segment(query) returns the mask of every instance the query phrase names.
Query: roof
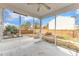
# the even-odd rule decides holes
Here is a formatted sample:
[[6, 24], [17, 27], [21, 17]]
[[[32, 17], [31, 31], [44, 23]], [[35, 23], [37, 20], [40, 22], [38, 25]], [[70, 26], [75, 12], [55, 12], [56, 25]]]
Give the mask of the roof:
[[[0, 3], [0, 8], [8, 8], [13, 10], [14, 12], [27, 16], [27, 15], [30, 16], [42, 19], [43, 18], [49, 16], [54, 16], [61, 13], [72, 10], [79, 8], [79, 4], [77, 2], [76, 4], [74, 3], [75, 4], [69, 3], [45, 3], [41, 4], [43, 3], [28, 3], [30, 4], [26, 3], [2, 3], [1, 5]], [[51, 9], [50, 10], [46, 8], [43, 4], [44, 4], [47, 6]], [[39, 8], [40, 6], [40, 8], [39, 12], [36, 10]]]

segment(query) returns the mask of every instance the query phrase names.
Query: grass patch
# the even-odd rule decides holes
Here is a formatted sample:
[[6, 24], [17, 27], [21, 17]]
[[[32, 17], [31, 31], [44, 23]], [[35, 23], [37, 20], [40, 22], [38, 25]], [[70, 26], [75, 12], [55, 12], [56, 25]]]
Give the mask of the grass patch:
[[71, 37], [67, 35], [62, 35], [64, 36], [58, 36], [58, 38], [66, 40], [70, 40], [71, 38]]
[[65, 35], [63, 36], [64, 40], [68, 40], [72, 38], [71, 37], [67, 35]]

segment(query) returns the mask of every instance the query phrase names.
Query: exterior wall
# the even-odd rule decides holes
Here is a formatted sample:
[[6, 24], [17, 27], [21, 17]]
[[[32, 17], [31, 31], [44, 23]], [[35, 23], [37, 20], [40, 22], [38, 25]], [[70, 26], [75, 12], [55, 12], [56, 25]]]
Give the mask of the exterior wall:
[[3, 21], [2, 16], [2, 9], [0, 9], [0, 41], [2, 39], [3, 35], [3, 30], [2, 19]]

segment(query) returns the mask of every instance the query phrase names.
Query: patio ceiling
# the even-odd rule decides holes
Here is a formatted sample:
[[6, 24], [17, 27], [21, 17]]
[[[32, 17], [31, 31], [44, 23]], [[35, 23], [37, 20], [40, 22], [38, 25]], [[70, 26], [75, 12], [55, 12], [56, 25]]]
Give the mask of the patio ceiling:
[[[26, 3], [9, 3], [5, 4], [0, 4], [0, 8], [7, 8], [11, 9], [20, 14], [27, 16], [27, 15], [30, 16], [31, 16], [42, 19], [43, 18], [47, 16], [55, 16], [57, 14], [61, 13], [72, 10], [79, 8], [79, 4], [65, 3], [45, 3], [44, 5], [40, 3], [41, 4], [35, 3], [28, 3], [30, 4]], [[46, 8], [47, 5], [50, 9], [50, 10]], [[39, 11], [36, 10], [40, 7]], [[46, 6], [45, 7], [45, 5], [46, 5]]]

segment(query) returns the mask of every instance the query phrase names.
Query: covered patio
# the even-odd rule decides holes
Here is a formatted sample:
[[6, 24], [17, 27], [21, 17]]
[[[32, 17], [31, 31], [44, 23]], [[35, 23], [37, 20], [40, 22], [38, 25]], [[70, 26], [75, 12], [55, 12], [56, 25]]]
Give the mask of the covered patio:
[[[76, 22], [77, 16], [71, 15], [69, 19], [73, 18], [71, 19], [75, 20], [73, 22], [73, 29], [70, 28], [70, 30], [68, 27], [67, 32], [65, 27], [62, 31], [62, 29], [59, 29], [63, 27], [61, 25], [60, 28], [58, 26], [59, 24], [57, 23], [58, 19], [57, 16], [58, 16], [64, 13], [71, 11], [73, 12], [74, 10], [78, 10], [79, 12], [79, 4], [75, 3], [77, 4], [73, 3], [45, 3], [47, 4], [43, 3], [14, 3], [10, 4], [12, 3], [8, 3], [6, 4], [0, 4], [0, 34], [1, 32], [0, 37], [0, 47], [3, 47], [1, 48], [0, 49], [0, 50], [4, 52], [0, 52], [0, 55], [50, 55], [48, 56], [52, 55], [50, 56], [54, 55], [52, 56], [58, 55], [62, 56], [62, 55], [66, 56], [66, 55], [68, 56], [73, 55], [77, 55], [79, 50], [79, 47], [77, 43], [77, 47], [75, 44], [74, 47], [75, 48], [70, 47], [73, 43], [73, 42], [77, 40], [73, 40], [72, 42], [68, 40], [68, 39], [78, 39], [79, 37], [77, 36], [76, 35], [77, 32], [79, 35], [78, 28], [77, 30], [75, 29], [79, 27], [76, 24]], [[7, 35], [4, 35], [4, 33], [6, 34], [5, 31], [7, 30], [4, 31], [5, 26], [4, 25], [5, 20], [4, 16], [6, 17], [4, 13], [5, 8], [6, 9], [13, 11], [11, 12], [18, 15], [15, 16], [19, 15], [18, 16], [18, 20], [19, 18], [18, 22], [19, 26], [18, 27], [17, 33], [13, 33], [12, 33], [10, 38], [6, 39], [5, 38]], [[31, 24], [29, 28], [31, 30], [26, 30], [27, 33], [27, 31], [32, 34], [23, 34], [26, 33], [22, 31], [24, 31], [24, 27], [21, 27], [22, 23], [22, 16], [27, 17], [27, 16], [31, 16], [32, 19]], [[45, 18], [50, 16], [51, 16], [53, 16], [50, 18], [55, 20], [54, 21], [53, 31], [49, 29], [49, 24], [46, 25], [46, 26], [47, 27], [43, 26], [43, 22], [45, 22]], [[72, 38], [68, 37], [70, 36], [65, 37], [62, 37], [65, 35], [61, 32], [63, 31], [67, 36], [69, 34], [70, 35], [70, 33]], [[35, 24], [35, 21], [36, 19], [40, 20], [37, 22], [40, 24]], [[30, 44], [26, 42], [28, 42], [31, 41], [29, 42], [34, 44], [32, 44], [28, 45]], [[67, 40], [59, 40], [61, 39], [67, 39]], [[8, 48], [4, 45], [5, 43], [8, 47]], [[67, 45], [67, 47], [61, 48], [64, 46], [66, 46]], [[8, 51], [9, 48], [12, 51]], [[13, 41], [12, 44], [9, 42]], [[38, 25], [38, 27], [34, 27], [37, 25]], [[64, 42], [64, 45], [63, 43], [61, 43], [59, 42]], [[13, 45], [14, 45], [14, 47], [10, 47]], [[22, 50], [17, 50], [20, 48]], [[25, 52], [25, 54], [23, 50], [27, 51]], [[67, 19], [66, 16], [65, 19]], [[65, 30], [66, 32], [66, 33], [64, 32]], [[8, 35], [9, 37], [10, 35], [10, 34]], [[65, 44], [66, 43], [67, 41], [67, 44]], [[8, 45], [10, 44], [11, 46]], [[9, 33], [8, 31], [7, 33]], [[14, 35], [16, 34], [16, 36]], [[14, 44], [15, 42], [15, 46]], [[62, 47], [60, 47], [61, 45]], [[7, 18], [6, 19], [7, 21]], [[37, 50], [39, 51], [36, 51]], [[66, 53], [67, 52], [69, 53]]]
[[[39, 40], [39, 39], [34, 40], [33, 38], [27, 37], [25, 35], [25, 38], [21, 38], [20, 41], [17, 37], [16, 40], [12, 40], [4, 41], [0, 42], [0, 56], [75, 56], [76, 54], [76, 52], [74, 52], [70, 50], [68, 50], [64, 48], [57, 46], [56, 46], [45, 41], [40, 40], [42, 41]], [[77, 54], [77, 55], [78, 55], [79, 54]]]

